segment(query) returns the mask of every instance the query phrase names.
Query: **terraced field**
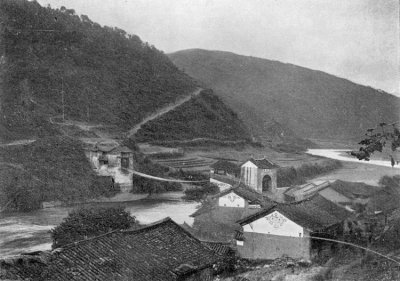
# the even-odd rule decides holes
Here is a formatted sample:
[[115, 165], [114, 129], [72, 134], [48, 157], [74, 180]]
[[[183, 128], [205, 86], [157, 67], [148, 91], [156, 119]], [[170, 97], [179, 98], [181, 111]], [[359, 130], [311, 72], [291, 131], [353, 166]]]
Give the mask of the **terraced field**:
[[167, 159], [159, 159], [155, 160], [158, 164], [166, 166], [171, 168], [178, 169], [191, 169], [195, 170], [200, 169], [204, 170], [208, 169], [210, 165], [214, 163], [215, 161], [198, 157], [193, 157], [189, 158], [185, 158]]

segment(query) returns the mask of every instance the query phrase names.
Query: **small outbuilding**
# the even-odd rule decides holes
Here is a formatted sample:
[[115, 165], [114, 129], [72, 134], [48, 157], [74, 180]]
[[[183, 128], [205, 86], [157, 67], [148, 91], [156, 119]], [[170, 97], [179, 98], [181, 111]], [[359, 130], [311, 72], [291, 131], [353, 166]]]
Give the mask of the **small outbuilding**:
[[230, 177], [234, 177], [236, 178], [240, 176], [240, 167], [237, 165], [231, 162], [224, 160], [218, 160], [218, 161], [211, 165], [210, 166], [210, 173], [215, 174], [224, 175]]

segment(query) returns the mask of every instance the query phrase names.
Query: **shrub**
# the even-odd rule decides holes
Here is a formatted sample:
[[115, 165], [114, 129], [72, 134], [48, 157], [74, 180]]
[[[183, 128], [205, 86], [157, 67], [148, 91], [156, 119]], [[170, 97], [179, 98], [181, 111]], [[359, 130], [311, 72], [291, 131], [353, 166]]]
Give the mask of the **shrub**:
[[213, 195], [218, 193], [219, 191], [219, 187], [214, 184], [210, 183], [207, 183], [200, 187], [191, 188], [185, 190], [185, 194], [184, 199], [188, 200], [192, 200], [199, 201], [206, 198], [209, 195]]
[[326, 173], [339, 168], [342, 166], [341, 162], [336, 160], [326, 160], [322, 163], [304, 164], [297, 168], [291, 167], [283, 167], [278, 170], [277, 174], [277, 178], [278, 186], [281, 187], [295, 185], [304, 184], [307, 179], [314, 177], [321, 174]]
[[61, 224], [52, 230], [51, 229], [51, 234], [53, 241], [52, 247], [55, 248], [61, 247], [67, 244], [92, 237], [118, 229], [126, 229], [131, 227], [136, 223], [136, 219], [122, 208], [82, 208], [71, 212], [64, 220]]

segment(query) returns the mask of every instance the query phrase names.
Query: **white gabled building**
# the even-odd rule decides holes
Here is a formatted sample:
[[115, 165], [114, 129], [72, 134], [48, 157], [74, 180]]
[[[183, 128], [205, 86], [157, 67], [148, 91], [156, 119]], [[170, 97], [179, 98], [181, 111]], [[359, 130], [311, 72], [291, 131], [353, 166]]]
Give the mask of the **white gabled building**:
[[300, 258], [311, 261], [311, 237], [321, 231], [325, 234], [331, 234], [333, 239], [337, 231], [341, 232], [343, 230], [345, 221], [353, 214], [326, 199], [318, 194], [316, 195], [300, 203], [284, 204], [279, 204], [270, 208], [262, 210], [238, 221], [242, 228], [242, 231], [236, 234], [236, 240], [238, 253], [242, 258], [253, 259], [275, 259], [285, 255], [294, 258]]
[[242, 183], [243, 183], [259, 193], [269, 192], [272, 193], [276, 193], [277, 187], [277, 170], [279, 166], [264, 158], [262, 159], [255, 159], [251, 158], [245, 162], [241, 166], [241, 179]]

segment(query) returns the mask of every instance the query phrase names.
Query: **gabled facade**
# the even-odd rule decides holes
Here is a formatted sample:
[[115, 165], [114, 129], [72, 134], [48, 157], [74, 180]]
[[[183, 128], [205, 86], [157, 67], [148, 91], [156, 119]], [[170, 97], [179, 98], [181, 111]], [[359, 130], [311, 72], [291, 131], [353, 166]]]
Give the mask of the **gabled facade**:
[[246, 206], [247, 200], [236, 193], [232, 190], [230, 192], [226, 194], [219, 197], [218, 200], [218, 206], [221, 207], [226, 207], [245, 208]]
[[249, 215], [257, 212], [264, 207], [269, 207], [273, 205], [273, 203], [255, 191], [243, 186], [237, 186], [237, 187], [229, 189], [212, 197], [209, 197], [207, 201], [202, 204], [201, 208], [191, 215], [194, 219], [193, 228], [196, 232], [196, 235], [206, 240], [221, 241], [232, 241], [236, 229], [237, 230], [241, 228], [237, 221]]
[[285, 255], [294, 258], [301, 258], [309, 261], [311, 258], [311, 250], [310, 231], [305, 227], [286, 216], [276, 209], [272, 209], [264, 214], [251, 220], [240, 223], [243, 229], [242, 235], [237, 237], [236, 241], [238, 253], [242, 258], [253, 259], [275, 259]]
[[241, 182], [248, 186], [254, 190], [259, 193], [264, 193], [266, 192], [275, 193], [277, 188], [277, 170], [279, 166], [266, 159], [252, 159], [252, 158], [244, 162], [241, 166]]
[[284, 255], [294, 258], [301, 258], [309, 261], [311, 258], [311, 240], [312, 235], [321, 231], [334, 234], [338, 230], [343, 229], [346, 221], [352, 214], [343, 208], [327, 200], [318, 194], [313, 197], [298, 203], [286, 204], [278, 204], [268, 209], [264, 209], [237, 222], [242, 226], [242, 231], [236, 235], [237, 249], [240, 256], [249, 259], [273, 259], [278, 258]]

